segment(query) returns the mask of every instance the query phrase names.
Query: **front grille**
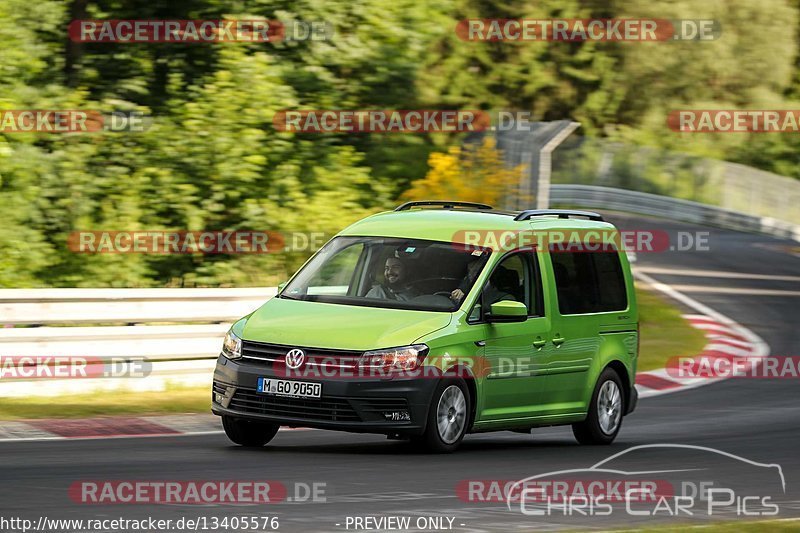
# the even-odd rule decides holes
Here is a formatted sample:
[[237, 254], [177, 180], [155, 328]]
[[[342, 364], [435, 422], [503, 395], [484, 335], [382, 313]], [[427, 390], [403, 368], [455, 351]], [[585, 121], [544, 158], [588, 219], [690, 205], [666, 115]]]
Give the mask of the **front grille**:
[[312, 400], [265, 395], [259, 394], [254, 391], [238, 389], [235, 393], [229, 405], [230, 409], [241, 412], [311, 420], [351, 422], [360, 422], [361, 418], [347, 400], [340, 398], [322, 398], [318, 400]]
[[[312, 367], [317, 367], [323, 370], [335, 370], [339, 369], [351, 370], [356, 367], [361, 356], [362, 352], [299, 347], [306, 353], [305, 365]], [[268, 367], [283, 366], [287, 352], [298, 347], [257, 342], [242, 340], [242, 359], [247, 361], [264, 365]]]

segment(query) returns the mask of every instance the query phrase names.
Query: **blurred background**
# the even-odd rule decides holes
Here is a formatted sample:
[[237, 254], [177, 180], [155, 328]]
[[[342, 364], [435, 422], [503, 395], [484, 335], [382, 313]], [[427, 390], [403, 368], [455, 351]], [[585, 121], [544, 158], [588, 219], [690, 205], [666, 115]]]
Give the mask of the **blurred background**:
[[[5, 208], [0, 233], [0, 287], [233, 287], [274, 285], [292, 273], [308, 254], [210, 255], [75, 254], [64, 244], [71, 231], [243, 229], [334, 232], [368, 213], [392, 207], [402, 198], [439, 197], [494, 200], [513, 189], [516, 174], [504, 176], [491, 152], [503, 144], [487, 138], [485, 154], [462, 153], [463, 134], [297, 134], [276, 132], [271, 123], [275, 111], [289, 109], [504, 109], [531, 112], [535, 121], [570, 120], [581, 125], [553, 154], [553, 183], [603, 185], [676, 197], [758, 214], [798, 222], [797, 179], [800, 175], [800, 136], [788, 134], [679, 134], [666, 127], [667, 112], [682, 108], [786, 109], [800, 106], [797, 0], [711, 0], [706, 2], [613, 0], [478, 1], [474, 0], [176, 1], [0, 0], [0, 109], [84, 109], [144, 112], [153, 119], [145, 132], [51, 135], [32, 133], [0, 134], [0, 204]], [[524, 18], [701, 18], [718, 20], [724, 37], [708, 42], [467, 42], [455, 36], [455, 23], [469, 17]], [[329, 40], [267, 43], [155, 44], [74, 43], [66, 37], [66, 26], [75, 19], [260, 19], [324, 21], [335, 29]], [[500, 156], [525, 164], [523, 144]]]

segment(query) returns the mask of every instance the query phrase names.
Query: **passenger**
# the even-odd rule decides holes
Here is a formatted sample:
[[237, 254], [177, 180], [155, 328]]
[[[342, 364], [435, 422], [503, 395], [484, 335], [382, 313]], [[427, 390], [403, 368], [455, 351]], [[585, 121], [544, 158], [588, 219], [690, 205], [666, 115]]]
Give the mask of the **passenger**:
[[[486, 305], [489, 306], [496, 302], [508, 300], [515, 301], [519, 301], [508, 289], [513, 283], [508, 278], [516, 277], [513, 272], [500, 265], [493, 273], [489, 280], [484, 290], [484, 300]], [[462, 281], [458, 288], [451, 292], [451, 298], [457, 305], [464, 298], [465, 292], [474, 281], [478, 274], [481, 262], [477, 259], [469, 263], [466, 277]]]
[[394, 257], [388, 257], [385, 263], [384, 274], [384, 283], [374, 285], [366, 295], [367, 298], [377, 298], [401, 301], [406, 301], [410, 300], [419, 294], [407, 284], [407, 267], [401, 259]]
[[459, 285], [459, 287], [453, 290], [450, 295], [451, 300], [455, 303], [461, 303], [461, 302], [469, 288], [472, 286], [478, 275], [482, 264], [480, 256], [472, 256], [471, 260], [467, 266], [467, 271], [466, 275]]
[[485, 305], [489, 306], [500, 301], [520, 301], [510, 291], [514, 290], [513, 285], [514, 281], [517, 277], [515, 272], [500, 265], [492, 275], [487, 286], [484, 291], [484, 301]]

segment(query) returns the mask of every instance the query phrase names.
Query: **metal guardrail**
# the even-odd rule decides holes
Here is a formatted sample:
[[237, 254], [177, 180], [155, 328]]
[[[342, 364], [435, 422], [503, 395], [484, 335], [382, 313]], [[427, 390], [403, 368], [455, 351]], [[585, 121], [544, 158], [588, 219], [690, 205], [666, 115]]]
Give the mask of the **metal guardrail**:
[[81, 327], [56, 327], [6, 328], [0, 329], [0, 357], [52, 357], [56, 356], [73, 357], [85, 357], [104, 360], [124, 360], [144, 357], [155, 360], [188, 360], [214, 357], [218, 354], [222, 339], [231, 323], [218, 324], [135, 326]]
[[785, 239], [800, 241], [800, 225], [772, 218], [750, 215], [696, 202], [630, 190], [599, 186], [558, 184], [550, 186], [550, 205], [566, 205], [586, 208], [603, 209], [657, 216], [675, 220], [736, 230], [762, 233]]
[[148, 323], [159, 322], [192, 323], [230, 322], [252, 311], [277, 293], [275, 287], [261, 288], [218, 288], [162, 289], [6, 289], [0, 290], [0, 324], [26, 325], [69, 324]]
[[182, 386], [210, 386], [212, 371], [225, 333], [233, 321], [253, 311], [277, 293], [275, 287], [260, 288], [184, 289], [0, 289], [0, 325], [21, 326], [0, 328], [0, 359], [31, 357], [41, 358], [70, 357], [118, 363], [146, 360], [149, 372], [146, 377], [54, 378], [0, 377], [0, 397], [50, 396], [122, 389], [138, 391], [163, 390], [171, 384]]

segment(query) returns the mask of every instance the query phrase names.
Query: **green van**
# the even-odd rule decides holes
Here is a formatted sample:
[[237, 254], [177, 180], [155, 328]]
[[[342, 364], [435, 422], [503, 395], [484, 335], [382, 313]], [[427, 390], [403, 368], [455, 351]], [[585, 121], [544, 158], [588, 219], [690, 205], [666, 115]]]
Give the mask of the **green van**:
[[343, 230], [315, 254], [266, 304], [233, 324], [227, 334], [214, 372], [212, 412], [221, 416], [225, 432], [233, 442], [245, 446], [263, 446], [275, 436], [280, 426], [305, 427], [385, 434], [392, 438], [409, 438], [434, 452], [456, 450], [466, 433], [503, 430], [527, 432], [536, 427], [571, 424], [577, 441], [587, 444], [610, 444], [619, 432], [623, 416], [633, 411], [637, 401], [634, 379], [639, 346], [637, 305], [629, 263], [618, 242], [619, 232], [596, 213], [565, 210], [503, 211], [484, 204], [430, 201], [405, 203], [393, 211], [372, 215]]

